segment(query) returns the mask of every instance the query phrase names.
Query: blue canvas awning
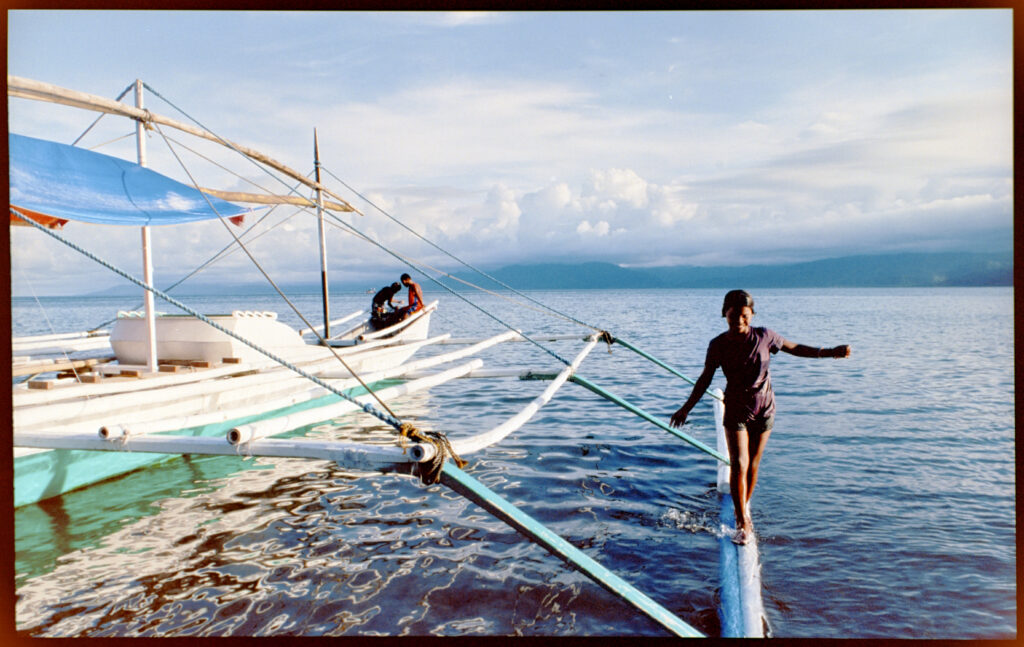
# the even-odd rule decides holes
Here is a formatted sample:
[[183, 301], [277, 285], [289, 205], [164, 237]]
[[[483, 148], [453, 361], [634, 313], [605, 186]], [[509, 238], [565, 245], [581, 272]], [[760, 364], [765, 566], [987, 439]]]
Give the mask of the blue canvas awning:
[[15, 134], [9, 134], [10, 205], [32, 217], [42, 214], [59, 219], [104, 224], [143, 226], [175, 224], [224, 217], [234, 217], [248, 213], [249, 209], [203, 194], [196, 189], [134, 163], [122, 159], [67, 145]]

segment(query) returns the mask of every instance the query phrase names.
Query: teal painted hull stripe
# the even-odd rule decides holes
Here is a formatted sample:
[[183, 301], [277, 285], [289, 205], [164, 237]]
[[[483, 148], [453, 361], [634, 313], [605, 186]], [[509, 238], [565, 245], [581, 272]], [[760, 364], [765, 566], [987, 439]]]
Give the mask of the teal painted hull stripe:
[[636, 406], [582, 377], [577, 375], [572, 375], [569, 379], [578, 384], [650, 422], [726, 464], [730, 463], [729, 458], [698, 440], [658, 419]]
[[[178, 458], [178, 454], [73, 450], [52, 450], [19, 457], [14, 460], [14, 506], [18, 507], [52, 497], [148, 466], [162, 461]], [[227, 421], [170, 431], [166, 434], [181, 436], [210, 437], [225, 435], [232, 427], [262, 419], [282, 416], [331, 404], [341, 400], [335, 394], [329, 394], [321, 397], [273, 411], [243, 417]], [[353, 389], [348, 393], [356, 393], [362, 389]], [[239, 455], [243, 454], [245, 449], [239, 448]]]
[[571, 544], [457, 467], [451, 461], [445, 461], [441, 478], [443, 484], [472, 501], [570, 565], [612, 593], [621, 598], [674, 634], [683, 637], [704, 637], [701, 633], [668, 610], [598, 563]]

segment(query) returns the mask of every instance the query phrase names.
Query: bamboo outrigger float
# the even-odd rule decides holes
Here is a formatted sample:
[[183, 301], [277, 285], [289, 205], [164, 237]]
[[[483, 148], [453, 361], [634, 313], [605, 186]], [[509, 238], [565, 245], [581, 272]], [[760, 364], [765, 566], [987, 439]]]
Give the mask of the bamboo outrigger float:
[[[689, 381], [688, 377], [631, 345], [597, 329], [586, 334], [535, 336], [511, 329], [486, 339], [453, 339], [448, 335], [428, 336], [428, 326], [437, 301], [396, 325], [376, 331], [367, 319], [334, 336], [330, 327], [360, 317], [360, 312], [332, 322], [327, 301], [325, 245], [321, 245], [325, 321], [298, 332], [278, 321], [274, 313], [239, 312], [221, 316], [205, 315], [154, 287], [148, 270], [142, 280], [62, 238], [51, 228], [82, 217], [81, 205], [63, 206], [51, 196], [33, 194], [22, 175], [25, 154], [66, 155], [97, 167], [113, 164], [144, 176], [145, 146], [139, 143], [139, 165], [12, 135], [11, 224], [33, 226], [142, 287], [148, 300], [158, 297], [186, 314], [160, 317], [151, 306], [142, 314], [122, 313], [110, 331], [15, 338], [14, 390], [15, 506], [34, 502], [178, 455], [197, 454], [299, 457], [332, 461], [346, 469], [419, 475], [425, 482], [439, 482], [470, 499], [677, 636], [701, 636], [696, 629], [481, 484], [463, 469], [464, 458], [499, 443], [531, 420], [568, 381], [579, 385], [669, 432], [728, 467], [725, 446], [710, 447], [581, 376], [583, 359], [600, 343], [619, 344]], [[140, 143], [146, 128], [167, 126], [223, 145], [315, 191], [316, 198], [246, 194], [174, 183], [173, 190], [191, 201], [186, 220], [237, 217], [246, 211], [226, 201], [291, 205], [315, 209], [322, 243], [324, 219], [356, 210], [321, 183], [318, 144], [315, 181], [262, 154], [223, 139], [205, 129], [162, 117], [142, 108], [142, 82], [136, 82], [136, 107], [9, 75], [8, 96], [53, 102], [134, 119]], [[441, 433], [420, 431], [394, 414], [385, 402], [453, 380], [497, 377], [546, 381], [546, 387], [516, 415], [484, 432], [449, 439]], [[723, 540], [722, 634], [764, 636], [756, 545], [738, 551], [725, 536]], [[395, 428], [394, 442], [388, 445], [279, 436], [355, 411], [361, 411]], [[548, 351], [562, 366], [493, 370], [471, 357], [497, 344], [530, 342]], [[570, 361], [540, 345], [543, 340], [582, 340], [583, 346]], [[464, 348], [409, 362], [423, 346], [465, 345]], [[172, 223], [181, 214], [166, 214]]]

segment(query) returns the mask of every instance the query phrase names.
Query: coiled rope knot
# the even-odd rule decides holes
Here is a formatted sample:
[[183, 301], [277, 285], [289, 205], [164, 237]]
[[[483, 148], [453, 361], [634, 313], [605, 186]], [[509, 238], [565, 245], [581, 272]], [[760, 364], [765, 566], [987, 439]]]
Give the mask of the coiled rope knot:
[[433, 431], [421, 431], [411, 424], [406, 422], [401, 424], [400, 431], [401, 445], [404, 451], [406, 447], [405, 439], [431, 444], [435, 449], [434, 457], [429, 460], [416, 463], [416, 474], [424, 484], [429, 485], [439, 483], [444, 461], [450, 457], [460, 469], [468, 463], [457, 455], [444, 433]]
[[144, 116], [138, 117], [131, 117], [136, 121], [142, 124], [143, 128], [148, 131], [154, 131], [153, 116], [150, 110], [143, 108], [142, 111], [144, 114]]
[[600, 331], [600, 334], [598, 335], [598, 339], [607, 343], [609, 355], [612, 353], [612, 346], [615, 341], [615, 339], [610, 332], [606, 331]]

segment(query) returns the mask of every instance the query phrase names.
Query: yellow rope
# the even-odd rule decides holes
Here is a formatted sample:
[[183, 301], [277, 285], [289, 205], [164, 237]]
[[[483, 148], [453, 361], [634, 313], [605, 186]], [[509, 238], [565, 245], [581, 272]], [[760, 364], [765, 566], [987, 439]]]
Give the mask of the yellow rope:
[[403, 450], [407, 447], [403, 439], [408, 439], [429, 444], [435, 448], [434, 458], [416, 464], [416, 474], [424, 484], [435, 484], [439, 482], [445, 460], [451, 458], [460, 469], [466, 466], [467, 462], [456, 454], [446, 436], [440, 432], [430, 431], [422, 432], [409, 422], [403, 422], [399, 431]]

